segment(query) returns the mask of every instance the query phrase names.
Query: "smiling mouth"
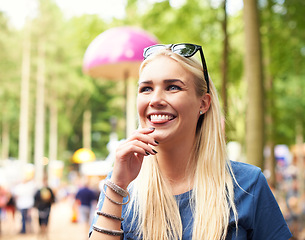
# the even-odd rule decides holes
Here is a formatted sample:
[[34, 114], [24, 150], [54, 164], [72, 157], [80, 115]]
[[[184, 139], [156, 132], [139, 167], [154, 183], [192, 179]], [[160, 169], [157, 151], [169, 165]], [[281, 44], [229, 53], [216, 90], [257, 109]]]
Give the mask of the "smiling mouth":
[[151, 122], [156, 123], [164, 123], [172, 120], [176, 118], [175, 117], [174, 115], [164, 114], [151, 114], [153, 115], [149, 115], [148, 118]]

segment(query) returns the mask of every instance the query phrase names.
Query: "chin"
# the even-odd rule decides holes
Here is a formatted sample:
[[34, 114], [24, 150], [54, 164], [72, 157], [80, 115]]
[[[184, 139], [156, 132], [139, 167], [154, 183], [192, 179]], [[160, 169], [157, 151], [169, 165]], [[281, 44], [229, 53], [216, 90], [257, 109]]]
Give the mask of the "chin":
[[166, 131], [160, 129], [159, 131], [157, 127], [156, 129], [152, 134], [152, 135], [156, 141], [158, 141], [160, 143], [170, 142], [176, 138], [173, 134]]

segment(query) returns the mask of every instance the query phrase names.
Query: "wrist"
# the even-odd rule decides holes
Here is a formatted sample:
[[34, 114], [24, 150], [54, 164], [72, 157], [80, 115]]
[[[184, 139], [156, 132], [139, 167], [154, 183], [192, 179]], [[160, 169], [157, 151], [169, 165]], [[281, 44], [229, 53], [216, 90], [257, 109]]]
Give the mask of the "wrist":
[[[118, 205], [126, 205], [130, 200], [130, 195], [128, 191], [124, 189], [117, 185], [109, 179], [107, 179], [104, 181], [104, 185], [102, 188], [103, 194], [104, 192], [105, 197], [107, 197], [109, 201]], [[106, 186], [111, 189], [112, 192], [115, 193], [116, 197], [116, 199], [113, 199], [111, 196], [109, 191], [107, 189], [107, 191], [109, 194], [109, 196], [106, 192], [104, 187]], [[127, 201], [120, 201], [122, 200], [117, 201], [117, 197], [120, 196], [121, 199], [127, 197]]]
[[129, 183], [127, 183], [118, 179], [113, 176], [110, 178], [110, 181], [114, 183], [116, 185], [125, 190], [127, 190]]

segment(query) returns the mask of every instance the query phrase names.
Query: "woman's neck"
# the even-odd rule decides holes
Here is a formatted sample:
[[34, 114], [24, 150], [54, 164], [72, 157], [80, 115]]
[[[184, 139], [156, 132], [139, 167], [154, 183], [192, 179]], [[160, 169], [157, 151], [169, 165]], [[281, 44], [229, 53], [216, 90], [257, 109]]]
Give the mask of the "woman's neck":
[[193, 141], [184, 141], [179, 144], [170, 144], [164, 145], [160, 144], [160, 145], [157, 149], [158, 152], [156, 156], [157, 157], [159, 166], [163, 176], [170, 185], [174, 196], [188, 191], [192, 189], [193, 183], [193, 177], [194, 175], [192, 169], [192, 165], [190, 164], [193, 147]]

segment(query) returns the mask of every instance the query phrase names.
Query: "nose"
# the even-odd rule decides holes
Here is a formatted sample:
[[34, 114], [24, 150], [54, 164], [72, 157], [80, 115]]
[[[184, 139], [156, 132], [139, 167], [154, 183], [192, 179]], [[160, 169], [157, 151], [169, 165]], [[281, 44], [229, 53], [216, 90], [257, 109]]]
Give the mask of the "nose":
[[160, 107], [158, 108], [165, 106], [166, 104], [164, 93], [161, 89], [155, 89], [151, 95], [150, 104], [148, 104], [152, 107]]

